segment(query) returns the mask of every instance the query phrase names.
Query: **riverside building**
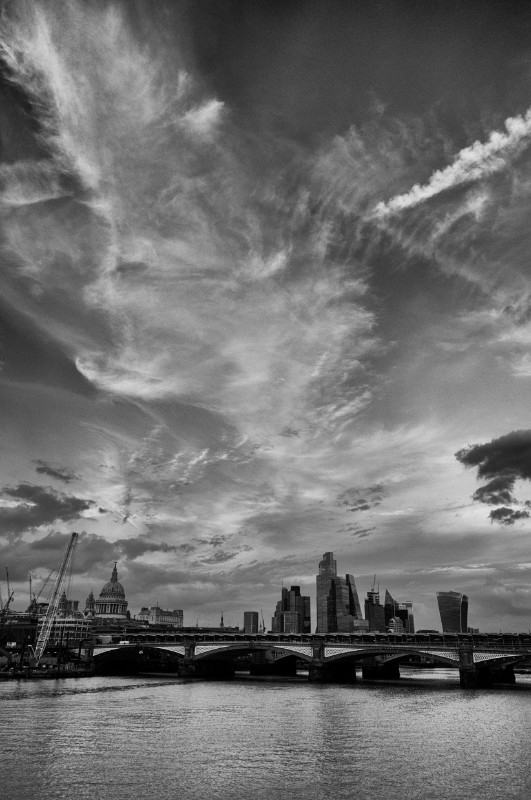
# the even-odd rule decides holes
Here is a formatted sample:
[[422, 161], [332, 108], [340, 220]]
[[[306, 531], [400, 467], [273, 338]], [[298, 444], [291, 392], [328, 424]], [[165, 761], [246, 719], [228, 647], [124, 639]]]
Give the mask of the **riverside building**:
[[146, 622], [150, 625], [164, 625], [175, 628], [183, 628], [183, 610], [164, 610], [157, 605], [156, 606], [146, 607], [142, 607], [138, 616], [139, 620]]

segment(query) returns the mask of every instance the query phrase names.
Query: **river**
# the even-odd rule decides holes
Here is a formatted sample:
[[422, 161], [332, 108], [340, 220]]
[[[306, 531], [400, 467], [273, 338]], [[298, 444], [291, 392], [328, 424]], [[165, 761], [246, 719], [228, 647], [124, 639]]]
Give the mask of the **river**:
[[154, 677], [100, 677], [51, 681], [10, 681], [0, 684], [1, 706], [0, 745], [0, 796], [5, 800], [257, 800], [416, 800], [527, 800], [531, 795], [531, 677], [519, 676], [513, 687], [475, 690], [460, 689], [456, 672], [438, 670], [408, 674], [393, 684], [361, 682], [354, 685], [310, 684], [300, 678], [206, 682]]

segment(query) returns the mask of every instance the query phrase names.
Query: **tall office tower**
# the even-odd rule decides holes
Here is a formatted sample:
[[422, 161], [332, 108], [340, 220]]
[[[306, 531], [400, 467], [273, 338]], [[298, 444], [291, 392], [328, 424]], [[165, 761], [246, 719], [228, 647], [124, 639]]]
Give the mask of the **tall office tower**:
[[443, 632], [467, 632], [468, 600], [468, 596], [454, 591], [441, 591], [437, 593], [437, 598], [442, 627]]
[[385, 594], [384, 605], [385, 621], [386, 627], [392, 618], [396, 616], [396, 612], [398, 604], [397, 603], [390, 594], [386, 588]]
[[324, 553], [323, 558], [319, 565], [319, 574], [316, 579], [317, 585], [317, 633], [340, 632], [349, 632], [358, 628], [362, 629], [366, 627], [362, 617], [359, 599], [354, 577], [348, 573], [344, 578], [337, 577], [337, 567], [332, 552]]
[[365, 600], [365, 618], [369, 623], [369, 631], [386, 632], [385, 614], [385, 608], [380, 602], [379, 592], [374, 590], [367, 591], [367, 597]]
[[275, 613], [272, 619], [272, 631], [275, 632], [311, 633], [310, 602], [310, 596], [301, 596], [300, 586], [291, 586], [290, 590], [283, 587], [282, 592], [281, 599], [276, 605]]
[[397, 604], [396, 615], [398, 617], [402, 620], [404, 627], [405, 633], [415, 633], [414, 618], [412, 608], [414, 604], [410, 601], [405, 601], [407, 602]]
[[244, 634], [254, 634], [258, 633], [258, 612], [252, 611], [244, 611]]
[[335, 630], [329, 627], [330, 622], [328, 610], [330, 593], [332, 582], [337, 576], [337, 565], [332, 552], [326, 552], [319, 564], [319, 573], [316, 577], [317, 624], [316, 633], [325, 633]]
[[355, 582], [354, 576], [350, 574], [346, 574], [346, 581], [349, 591], [349, 614], [358, 619], [363, 619], [363, 617], [360, 603], [357, 588]]

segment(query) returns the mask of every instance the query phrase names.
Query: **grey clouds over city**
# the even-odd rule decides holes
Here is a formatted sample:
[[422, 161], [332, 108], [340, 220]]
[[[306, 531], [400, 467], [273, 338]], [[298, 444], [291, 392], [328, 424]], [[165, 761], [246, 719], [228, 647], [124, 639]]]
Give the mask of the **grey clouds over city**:
[[27, 572], [39, 582], [62, 557], [70, 530], [80, 530], [74, 594], [82, 601], [106, 581], [116, 559], [131, 611], [150, 604], [184, 609], [185, 623], [240, 624], [244, 608], [271, 614], [284, 581], [314, 596], [317, 565], [325, 551], [334, 551], [340, 573], [354, 573], [361, 596], [375, 575], [397, 600], [413, 600], [417, 627], [439, 627], [435, 591], [452, 589], [469, 595], [469, 624], [484, 630], [527, 630], [531, 624], [531, 414], [531, 232], [531, 5], [519, 2], [228, 2], [106, 2], [20, 2], [0, 3], [0, 254], [0, 570], [7, 563], [19, 609], [27, 598]]

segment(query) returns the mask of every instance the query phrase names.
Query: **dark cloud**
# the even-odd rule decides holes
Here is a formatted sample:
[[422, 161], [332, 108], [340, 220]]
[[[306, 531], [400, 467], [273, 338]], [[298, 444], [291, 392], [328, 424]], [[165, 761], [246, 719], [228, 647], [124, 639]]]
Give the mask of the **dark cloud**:
[[502, 475], [494, 479], [485, 485], [479, 488], [473, 495], [473, 499], [477, 501], [494, 505], [502, 503], [513, 503], [517, 502], [512, 493], [512, 491], [515, 479], [510, 476]]
[[353, 512], [370, 510], [368, 509], [379, 505], [382, 501], [383, 497], [382, 493], [384, 488], [382, 484], [377, 484], [373, 486], [359, 489], [354, 488], [348, 489], [336, 497], [336, 504], [342, 506], [346, 506], [349, 511]]
[[[42, 580], [52, 568], [57, 569], [65, 553], [70, 538], [70, 534], [52, 531], [30, 543], [21, 539], [0, 544], [0, 563], [8, 564], [10, 576], [13, 581], [26, 582], [29, 571], [38, 579], [39, 573]], [[114, 545], [101, 536], [81, 532], [76, 550], [74, 570], [75, 575], [86, 574], [90, 575], [99, 574], [104, 575], [106, 566], [113, 563], [116, 557]]]
[[55, 467], [47, 462], [40, 459], [33, 461], [36, 465], [35, 469], [37, 473], [47, 475], [67, 483], [78, 479], [77, 475], [69, 470], [65, 467]]
[[[467, 467], [476, 467], [478, 479], [491, 479], [474, 493], [473, 499], [490, 505], [519, 503], [513, 493], [515, 483], [518, 479], [531, 480], [531, 430], [518, 430], [484, 444], [471, 445], [458, 451], [454, 456]], [[529, 518], [530, 514], [526, 509], [514, 510], [504, 505], [490, 512], [489, 519], [509, 526], [519, 519]]]
[[61, 521], [66, 522], [79, 519], [84, 511], [88, 510], [94, 505], [93, 501], [80, 498], [55, 491], [50, 487], [45, 487], [26, 483], [22, 483], [15, 487], [5, 487], [1, 492], [4, 498], [16, 501], [15, 505], [0, 508], [0, 528], [7, 533], [16, 533]]
[[286, 426], [280, 433], [280, 435], [287, 437], [298, 436], [299, 434], [298, 430], [295, 429], [289, 426]]
[[491, 520], [506, 525], [512, 525], [517, 520], [531, 517], [530, 512], [524, 509], [520, 510], [514, 510], [507, 507], [501, 507], [492, 510], [489, 515]]
[[[179, 552], [183, 552], [183, 546], [180, 545], [176, 546], [161, 542], [153, 541], [141, 536], [136, 538], [117, 540], [116, 545], [117, 550], [127, 559], [134, 559], [142, 556], [148, 553], [159, 552], [164, 553]], [[186, 553], [194, 547], [186, 545]]]
[[209, 557], [201, 559], [201, 562], [207, 564], [212, 564], [223, 563], [228, 561], [236, 557], [239, 553], [239, 551], [231, 552], [227, 552], [219, 550]]
[[518, 430], [493, 440], [487, 444], [471, 445], [457, 452], [455, 457], [466, 466], [477, 466], [478, 478], [494, 478], [500, 476], [513, 476], [515, 481], [518, 478], [531, 479], [531, 430]]

